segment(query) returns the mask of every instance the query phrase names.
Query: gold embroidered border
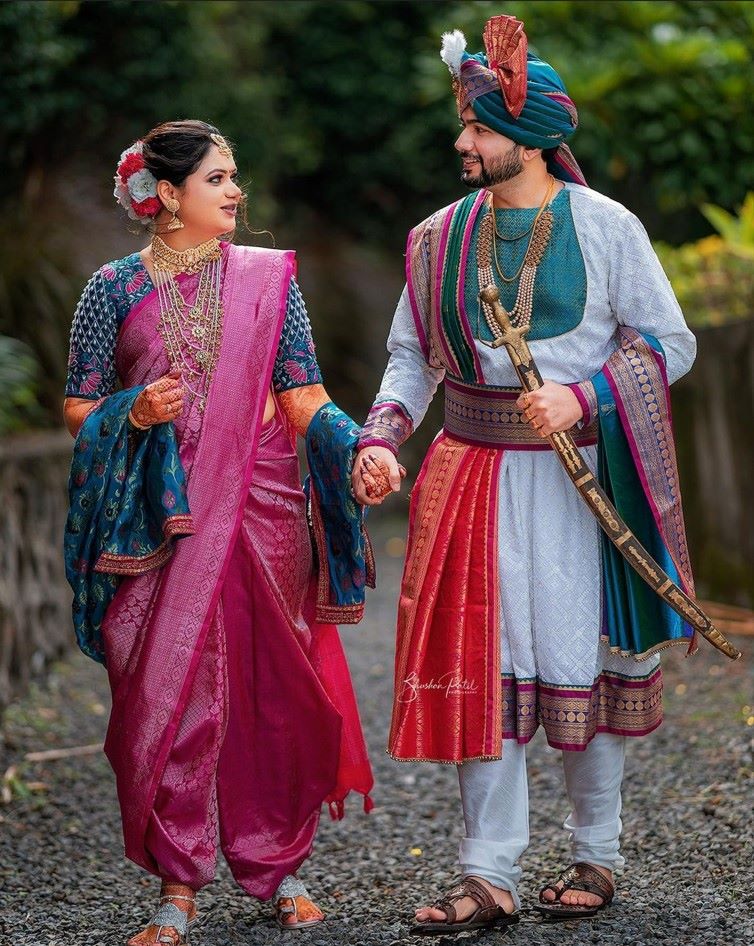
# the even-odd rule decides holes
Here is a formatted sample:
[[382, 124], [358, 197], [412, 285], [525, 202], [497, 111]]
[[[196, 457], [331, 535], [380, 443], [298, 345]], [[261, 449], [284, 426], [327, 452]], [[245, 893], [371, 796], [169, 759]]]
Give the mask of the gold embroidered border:
[[[454, 379], [451, 383], [445, 383], [445, 417], [444, 428], [448, 435], [462, 441], [504, 447], [536, 447], [540, 449], [553, 449], [548, 441], [539, 436], [528, 423], [521, 410], [516, 407], [516, 399], [520, 393], [520, 389], [505, 389], [483, 388], [461, 384]], [[572, 428], [571, 433], [577, 445], [582, 446], [596, 443], [598, 426], [596, 415], [589, 424], [580, 429]]]
[[662, 673], [659, 667], [646, 677], [636, 678], [605, 672], [590, 686], [581, 687], [548, 685], [538, 680], [515, 680], [510, 674], [503, 674], [503, 696], [502, 709], [504, 737], [526, 742], [532, 738], [540, 725], [544, 727], [549, 745], [559, 748], [583, 749], [597, 732], [604, 731], [633, 736], [647, 735], [662, 722]]
[[195, 533], [191, 515], [178, 515], [166, 519], [163, 525], [164, 540], [155, 550], [144, 556], [131, 556], [105, 552], [100, 555], [94, 567], [94, 571], [122, 575], [139, 575], [162, 566], [171, 557], [173, 550], [172, 539], [177, 536], [191, 535]]

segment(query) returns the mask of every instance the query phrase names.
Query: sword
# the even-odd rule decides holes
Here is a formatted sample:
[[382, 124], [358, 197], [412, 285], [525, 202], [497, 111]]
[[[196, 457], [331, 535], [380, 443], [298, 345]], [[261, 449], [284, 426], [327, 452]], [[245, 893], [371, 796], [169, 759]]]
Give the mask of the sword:
[[[569, 477], [592, 512], [609, 539], [639, 576], [675, 611], [716, 648], [731, 659], [739, 659], [741, 654], [712, 622], [702, 609], [669, 577], [638, 540], [623, 520], [601, 487], [583, 458], [571, 435], [565, 431], [551, 434], [548, 438]], [[493, 348], [505, 346], [524, 390], [531, 393], [542, 387], [543, 381], [525, 338], [528, 327], [513, 327], [508, 314], [500, 302], [498, 288], [490, 285], [483, 288], [479, 294], [481, 299], [491, 307], [499, 329], [492, 344]]]

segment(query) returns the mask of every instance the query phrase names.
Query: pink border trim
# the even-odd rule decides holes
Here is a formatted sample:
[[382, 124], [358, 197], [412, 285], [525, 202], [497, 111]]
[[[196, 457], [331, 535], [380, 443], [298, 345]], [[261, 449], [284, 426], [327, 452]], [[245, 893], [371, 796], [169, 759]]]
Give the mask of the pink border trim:
[[[659, 666], [645, 677], [635, 679], [603, 671], [591, 686], [570, 689], [549, 686], [533, 682], [519, 683], [513, 678], [516, 692], [531, 692], [536, 690], [551, 695], [591, 699], [603, 681], [628, 689], [644, 689], [655, 685], [658, 677], [662, 678], [662, 670]], [[594, 735], [605, 732], [630, 737], [641, 737], [649, 734], [659, 727], [663, 721], [662, 711], [655, 723], [642, 729], [626, 729], [613, 726], [597, 725]], [[574, 751], [583, 751], [593, 739], [592, 735], [586, 743], [563, 743], [547, 739], [548, 745], [559, 750]], [[521, 745], [526, 745], [532, 740], [537, 730], [528, 736], [519, 736], [515, 731], [505, 730], [502, 738], [514, 740]], [[536, 729], [545, 728], [543, 724], [538, 724]], [[511, 678], [510, 674], [502, 675]]]
[[413, 241], [416, 228], [413, 228], [409, 233], [407, 241], [406, 258], [406, 281], [411, 309], [418, 338], [425, 360], [429, 363], [429, 346], [424, 326], [419, 311], [414, 291], [413, 254]]
[[582, 408], [583, 416], [582, 421], [583, 425], [588, 426], [592, 419], [590, 406], [581, 389], [579, 383], [570, 383], [565, 385], [573, 392]]
[[[634, 729], [628, 730], [617, 727], [612, 727], [601, 725], [597, 726], [594, 733], [585, 744], [571, 743], [564, 743], [547, 740], [548, 745], [552, 748], [568, 751], [584, 751], [597, 733], [606, 733], [629, 737], [642, 737], [648, 735], [657, 729], [663, 723], [663, 716], [661, 713], [655, 724], [644, 729], [638, 730]], [[519, 737], [514, 733], [506, 731], [502, 738], [515, 740], [520, 745], [526, 745], [532, 740], [533, 736]]]
[[[474, 440], [465, 437], [443, 428], [444, 435], [450, 439], [471, 446], [488, 449], [518, 451], [552, 451], [553, 449], [549, 442], [544, 442], [540, 444], [530, 444], [490, 442], [481, 440]], [[598, 441], [596, 437], [585, 440], [577, 440], [575, 444], [579, 447], [586, 447], [596, 445]]]
[[501, 715], [502, 705], [501, 676], [499, 671], [500, 655], [499, 576], [497, 548], [498, 536], [497, 528], [499, 471], [503, 458], [503, 451], [498, 451], [493, 458], [489, 492], [490, 498], [487, 527], [487, 550], [489, 574], [487, 578], [489, 601], [487, 619], [487, 626], [495, 628], [495, 632], [490, 637], [488, 646], [487, 663], [495, 677], [488, 691], [487, 706], [487, 720], [492, 719], [495, 724], [489, 733], [485, 749], [486, 754], [497, 754], [500, 750], [496, 738], [501, 720], [496, 720], [496, 715]]
[[[609, 367], [607, 363], [603, 367], [603, 373], [611, 391], [632, 456], [636, 470], [641, 482], [648, 503], [651, 509], [656, 526], [670, 554], [670, 544], [662, 524], [662, 520], [647, 478], [643, 463], [623, 401]], [[684, 580], [677, 563], [674, 563], [686, 591]]]
[[[236, 515], [236, 519], [227, 543], [224, 560], [218, 575], [213, 592], [209, 600], [202, 627], [197, 637], [193, 655], [186, 672], [183, 687], [170, 722], [165, 728], [161, 746], [155, 759], [154, 770], [146, 803], [139, 826], [139, 837], [144, 839], [149, 818], [151, 814], [158, 785], [163, 773], [190, 692], [209, 628], [215, 612], [240, 526], [248, 486], [255, 462], [263, 411], [257, 408], [252, 440], [254, 447], [251, 451], [243, 475], [239, 506]], [[285, 251], [285, 261], [282, 279], [276, 332], [279, 337], [285, 315], [285, 301], [290, 280], [293, 270], [295, 255], [293, 251]], [[265, 383], [259, 390], [269, 389], [273, 370], [276, 346], [269, 345], [264, 373]], [[231, 273], [231, 279], [226, 278], [222, 296], [229, 296], [233, 287], [239, 276], [240, 267]]]
[[450, 377], [445, 377], [444, 384], [454, 390], [465, 392], [471, 389], [476, 396], [508, 400], [517, 400], [521, 393], [522, 389], [511, 390], [503, 388], [488, 385], [478, 388], [474, 385], [463, 382], [458, 382]]
[[358, 450], [361, 450], [367, 447], [374, 446], [380, 446], [387, 449], [397, 457], [399, 451], [395, 444], [378, 437], [371, 437], [359, 441], [357, 445]]
[[435, 326], [446, 356], [448, 360], [448, 366], [452, 365], [455, 372], [460, 375], [460, 368], [447, 341], [444, 329], [442, 315], [442, 284], [449, 231], [452, 219], [458, 206], [458, 202], [451, 207], [443, 222], [436, 264], [434, 295], [434, 316]]
[[465, 301], [465, 275], [472, 234], [476, 220], [487, 196], [487, 192], [482, 188], [479, 193], [468, 217], [462, 245], [458, 283], [456, 291], [457, 295], [457, 302], [462, 329], [473, 356], [476, 376], [480, 384], [484, 384], [484, 376], [481, 362], [466, 310]]

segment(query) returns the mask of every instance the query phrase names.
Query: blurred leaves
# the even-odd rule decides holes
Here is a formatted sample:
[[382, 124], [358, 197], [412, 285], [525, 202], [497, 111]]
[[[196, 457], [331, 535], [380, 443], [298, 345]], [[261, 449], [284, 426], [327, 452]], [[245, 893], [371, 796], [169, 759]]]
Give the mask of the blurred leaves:
[[[35, 399], [54, 423], [59, 422], [61, 397], [65, 379], [69, 329], [76, 300], [80, 291], [79, 278], [67, 251], [65, 229], [57, 239], [41, 219], [25, 214], [23, 207], [11, 206], [6, 212], [0, 232], [0, 333], [12, 336], [24, 343], [23, 350], [32, 355], [37, 372], [33, 387]], [[33, 410], [27, 399], [28, 387], [24, 387], [22, 417], [27, 422], [32, 415], [38, 421], [44, 416], [39, 409]], [[3, 401], [7, 399], [6, 382], [4, 377], [0, 382]]]
[[720, 325], [733, 320], [753, 317], [754, 311], [754, 193], [750, 192], [746, 197], [738, 215], [734, 216], [714, 205], [704, 205], [704, 214], [717, 229], [718, 233], [679, 247], [657, 244], [656, 249], [688, 321], [693, 325]]
[[[0, 332], [25, 340], [40, 366], [38, 395], [51, 420], [57, 421], [70, 319], [83, 274], [76, 272], [68, 229], [96, 219], [87, 203], [100, 194], [106, 200], [115, 162], [125, 146], [161, 120], [196, 116], [217, 124], [234, 143], [243, 180], [251, 174], [249, 209], [253, 227], [268, 227], [295, 245], [347, 245], [399, 263], [407, 230], [432, 211], [463, 194], [453, 147], [456, 118], [448, 73], [438, 54], [442, 31], [463, 28], [470, 52], [480, 49], [484, 20], [501, 11], [498, 1], [409, 3], [398, 0], [297, 0], [242, 1], [16, 0], [0, 4], [0, 100], [0, 143], [5, 161], [0, 183]], [[711, 227], [750, 226], [724, 217], [742, 201], [750, 183], [754, 121], [754, 4], [740, 1], [581, 0], [510, 0], [505, 9], [524, 20], [531, 47], [559, 71], [581, 114], [573, 147], [591, 185], [637, 212], [652, 236], [674, 246], [706, 236]], [[662, 254], [696, 322], [737, 316], [752, 304], [749, 289], [733, 299], [727, 288], [733, 279], [751, 285], [745, 259], [731, 252], [731, 233]], [[350, 301], [339, 256], [318, 306], [337, 327], [319, 331], [320, 351], [334, 391], [351, 390], [360, 404], [366, 364], [374, 362], [373, 310], [385, 308], [382, 298], [361, 316], [337, 317]], [[76, 196], [77, 220], [63, 219], [53, 199], [62, 179]]]
[[40, 423], [41, 415], [36, 396], [36, 388], [38, 380], [38, 366], [32, 350], [26, 345], [16, 339], [0, 335], [0, 390], [3, 394], [0, 398], [0, 436], [22, 429], [34, 422]]
[[[7, 55], [0, 76], [0, 97], [14, 105], [0, 115], [0, 140], [12, 169], [23, 178], [35, 163], [49, 164], [76, 150], [90, 150], [95, 163], [111, 165], [126, 143], [164, 118], [196, 115], [218, 124], [236, 143], [243, 172], [251, 168], [253, 217], [268, 226], [291, 218], [312, 226], [322, 219], [358, 237], [401, 245], [405, 230], [428, 211], [462, 193], [452, 147], [456, 121], [448, 74], [438, 55], [440, 32], [457, 26], [465, 30], [470, 50], [480, 49], [484, 20], [500, 10], [497, 2], [404, 3], [398, 0], [323, 2], [204, 2], [29, 2], [0, 4], [0, 40]], [[644, 219], [653, 235], [677, 242], [704, 234], [706, 224], [695, 208], [710, 200], [730, 209], [743, 198], [748, 182], [748, 154], [754, 137], [753, 4], [734, 0], [687, 2], [553, 0], [547, 3], [523, 1], [505, 8], [524, 19], [532, 47], [560, 71], [582, 117], [573, 145], [592, 185], [627, 204]], [[0, 183], [6, 195], [19, 181], [7, 174]]]
[[748, 192], [737, 218], [720, 207], [710, 204], [703, 205], [702, 212], [723, 238], [727, 249], [745, 259], [754, 260], [754, 192]]

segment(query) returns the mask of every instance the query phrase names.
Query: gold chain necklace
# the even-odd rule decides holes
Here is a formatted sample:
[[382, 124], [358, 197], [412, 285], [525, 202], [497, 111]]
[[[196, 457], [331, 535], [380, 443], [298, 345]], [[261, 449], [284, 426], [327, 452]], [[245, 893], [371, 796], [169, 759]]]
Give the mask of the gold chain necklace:
[[[554, 178], [533, 224], [532, 234], [519, 271], [520, 279], [514, 306], [508, 314], [514, 327], [528, 328], [531, 324], [534, 285], [538, 266], [542, 259], [551, 237], [554, 219], [549, 203], [554, 183]], [[495, 283], [494, 268], [506, 282], [512, 282], [516, 277], [507, 280], [500, 271], [496, 254], [494, 221], [488, 212], [482, 219], [477, 244], [477, 263], [480, 288]], [[482, 343], [491, 347], [491, 343], [480, 337], [480, 310], [494, 338], [498, 337], [500, 331], [490, 305], [481, 300], [477, 311], [476, 336]]]
[[[531, 228], [531, 235], [529, 243], [521, 265], [513, 276], [509, 277], [503, 273], [499, 262], [496, 242], [497, 234], [497, 229], [495, 225], [493, 201], [492, 195], [490, 195], [488, 211], [487, 212], [493, 221], [492, 234], [492, 254], [496, 269], [501, 279], [507, 283], [511, 283], [520, 277], [527, 255], [532, 244], [538, 223], [545, 209], [549, 205], [555, 181], [553, 176], [549, 174], [550, 180], [547, 191], [534, 219]], [[525, 235], [528, 231], [521, 235]]]
[[536, 216], [530, 225], [523, 231], [521, 233], [514, 236], [507, 236], [499, 232], [497, 228], [497, 222], [494, 216], [494, 208], [491, 208], [493, 215], [493, 223], [495, 230], [495, 238], [505, 242], [515, 242], [521, 239], [532, 231], [535, 223], [536, 223]]
[[[221, 281], [222, 251], [219, 241], [213, 239], [182, 252], [171, 250], [159, 237], [154, 237], [152, 248], [160, 315], [159, 330], [164, 342], [171, 368], [180, 372], [191, 403], [197, 400], [199, 412], [204, 413], [212, 377], [218, 361], [222, 335], [222, 316]], [[175, 277], [179, 273], [200, 274], [195, 298], [193, 304], [188, 303], [181, 292]]]

